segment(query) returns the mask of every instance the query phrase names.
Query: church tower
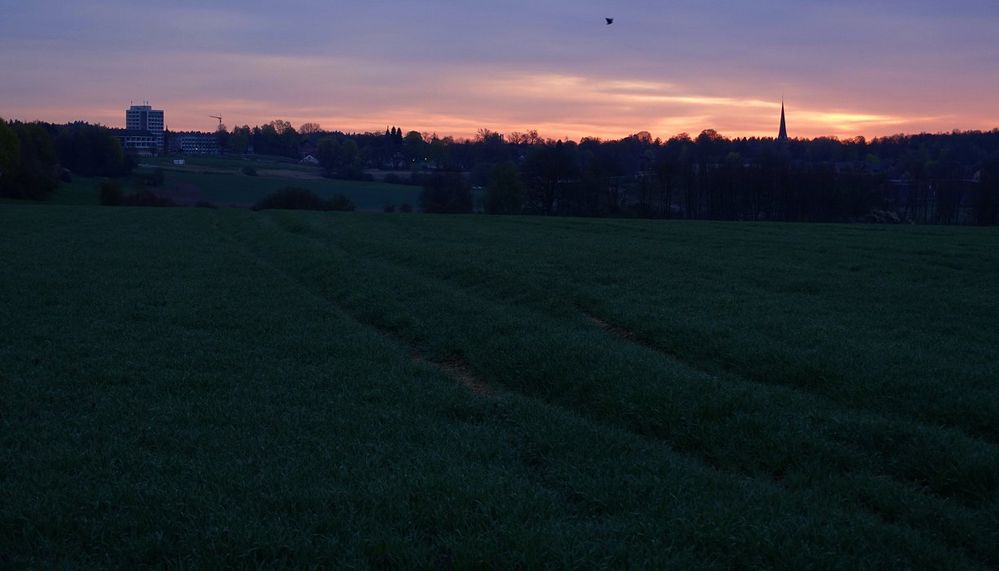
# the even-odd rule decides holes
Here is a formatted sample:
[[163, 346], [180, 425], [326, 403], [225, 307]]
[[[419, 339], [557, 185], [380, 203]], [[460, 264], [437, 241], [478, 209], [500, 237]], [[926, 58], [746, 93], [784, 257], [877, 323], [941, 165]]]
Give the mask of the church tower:
[[781, 113], [779, 133], [777, 139], [778, 142], [785, 142], [788, 140], [788, 136], [786, 126], [785, 118], [784, 103], [782, 99], [781, 108]]

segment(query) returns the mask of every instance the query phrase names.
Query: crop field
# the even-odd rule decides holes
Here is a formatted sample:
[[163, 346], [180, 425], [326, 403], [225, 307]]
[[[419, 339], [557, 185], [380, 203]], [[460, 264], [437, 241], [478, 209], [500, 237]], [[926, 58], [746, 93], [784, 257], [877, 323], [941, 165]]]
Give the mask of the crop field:
[[2, 204], [0, 222], [0, 566], [346, 567], [351, 568], [588, 568], [984, 569], [999, 566], [999, 238], [992, 229], [566, 219]]

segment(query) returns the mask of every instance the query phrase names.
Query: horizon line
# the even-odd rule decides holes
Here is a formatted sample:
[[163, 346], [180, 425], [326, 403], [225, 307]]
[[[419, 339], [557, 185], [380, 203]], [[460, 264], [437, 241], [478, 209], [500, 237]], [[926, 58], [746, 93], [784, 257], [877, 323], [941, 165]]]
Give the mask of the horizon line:
[[[721, 130], [711, 127], [706, 127], [697, 132], [681, 131], [668, 136], [658, 136], [645, 128], [623, 136], [582, 135], [574, 138], [568, 135], [557, 137], [548, 136], [536, 128], [500, 130], [480, 126], [475, 132], [483, 130], [502, 135], [504, 139], [510, 134], [528, 134], [535, 131], [541, 141], [570, 141], [579, 143], [586, 139], [604, 142], [620, 141], [645, 133], [649, 134], [653, 141], [657, 139], [664, 143], [684, 135], [692, 139], [707, 131], [713, 131], [725, 139], [731, 140], [768, 139], [777, 139], [778, 135], [747, 134], [741, 131], [734, 135], [727, 135]], [[901, 131], [883, 135], [870, 135], [858, 134], [849, 136], [832, 134], [809, 136], [790, 136], [789, 141], [813, 141], [819, 139], [846, 141], [862, 138], [868, 141], [895, 137], [932, 136], [941, 136], [970, 133], [987, 133], [999, 131], [999, 125], [988, 128], [976, 128], [964, 129], [957, 127], [946, 130], [934, 131]], [[45, 123], [53, 125], [68, 125], [76, 123], [83, 123], [111, 129], [125, 129], [124, 126], [107, 125], [99, 121], [92, 121], [85, 119], [76, 119], [68, 121], [54, 121], [37, 118], [29, 120], [0, 115], [0, 119], [25, 123]], [[457, 142], [474, 141], [477, 135], [441, 134], [435, 130], [403, 129], [404, 134], [415, 131], [428, 140], [435, 136], [441, 140], [450, 138]], [[368, 129], [354, 129], [326, 128], [321, 126], [321, 133], [352, 135], [382, 135], [382, 128]], [[270, 121], [253, 125], [235, 123], [232, 127], [226, 126], [226, 131], [231, 133], [234, 128], [249, 127], [261, 127], [273, 121], [286, 121], [276, 117]], [[215, 133], [216, 129], [171, 129], [165, 124], [165, 132], [182, 132]], [[320, 123], [311, 120], [301, 122], [298, 127], [291, 125], [297, 131], [305, 123]], [[389, 123], [384, 129], [400, 126]]]

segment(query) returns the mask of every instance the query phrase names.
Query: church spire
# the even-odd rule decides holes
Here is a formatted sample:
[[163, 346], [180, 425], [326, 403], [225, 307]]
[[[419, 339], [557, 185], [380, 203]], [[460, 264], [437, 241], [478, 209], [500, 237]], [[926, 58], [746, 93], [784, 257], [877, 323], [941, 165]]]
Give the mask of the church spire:
[[784, 105], [783, 99], [782, 98], [781, 107], [781, 113], [779, 133], [777, 140], [779, 142], [785, 142], [788, 140], [788, 136], [786, 127]]

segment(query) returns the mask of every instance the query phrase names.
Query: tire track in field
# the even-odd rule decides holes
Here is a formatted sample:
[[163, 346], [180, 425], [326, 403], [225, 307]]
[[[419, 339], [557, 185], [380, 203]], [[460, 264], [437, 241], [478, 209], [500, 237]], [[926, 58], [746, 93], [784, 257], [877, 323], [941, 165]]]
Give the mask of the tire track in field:
[[[353, 260], [391, 271], [403, 272], [408, 276], [417, 278], [436, 290], [454, 292], [490, 303], [501, 302], [492, 296], [467, 285], [414, 269], [392, 258], [375, 257], [350, 250], [349, 245], [336, 240], [329, 240], [302, 226], [299, 221], [294, 232], [295, 236], [323, 250], [334, 250], [346, 260]], [[816, 394], [784, 386], [775, 386], [743, 378], [735, 378], [730, 374], [719, 374], [710, 369], [695, 367], [625, 328], [614, 325], [593, 315], [586, 315], [586, 310], [577, 306], [575, 315], [586, 318], [586, 322], [618, 337], [628, 343], [666, 357], [693, 372], [717, 382], [757, 385], [781, 392], [786, 392], [811, 401], [816, 405], [842, 409], [834, 403]], [[769, 482], [792, 492], [796, 490], [815, 490], [823, 488], [823, 483], [807, 484], [788, 482], [784, 469], [776, 470], [764, 469], [759, 472], [717, 465], [710, 454], [675, 448], [669, 439], [651, 435], [627, 426], [622, 426], [626, 430], [642, 437], [651, 437], [677, 452], [723, 472], [742, 475]], [[939, 526], [923, 526], [924, 514], [898, 519], [898, 506], [879, 506], [864, 499], [863, 495], [887, 493], [880, 484], [875, 486], [878, 490], [858, 490], [850, 496], [849, 502], [852, 507], [890, 524], [904, 523], [904, 527], [932, 534], [940, 533]], [[921, 480], [913, 480], [888, 471], [869, 472], [864, 468], [858, 474], [864, 473], [884, 477], [900, 486], [916, 484], [927, 485]], [[952, 500], [951, 496], [927, 489], [926, 494], [920, 502], [934, 504], [938, 501], [948, 503]], [[878, 418], [887, 421], [882, 415], [862, 410], [857, 412], [863, 417]], [[998, 561], [986, 550], [972, 549], [990, 561]], [[948, 545], [961, 546], [962, 542], [954, 540], [954, 532], [948, 532]], [[926, 505], [929, 510], [951, 509], [956, 506]], [[548, 313], [531, 306], [524, 306], [524, 311]], [[513, 392], [534, 400], [539, 397], [519, 391]], [[565, 406], [540, 398], [541, 402], [561, 408]], [[565, 324], [566, 314], [560, 314], [557, 319]], [[902, 488], [895, 488], [890, 493], [902, 493]], [[578, 409], [569, 406], [569, 410], [579, 413]], [[623, 428], [619, 423], [611, 423], [618, 428]], [[913, 424], [910, 418], [904, 424]], [[592, 420], [598, 420], [584, 412]]]
[[[409, 348], [413, 363], [429, 366], [441, 371], [477, 395], [496, 395], [496, 389], [477, 378], [466, 360], [450, 356], [444, 359], [431, 360], [412, 343], [390, 330], [366, 319], [356, 317], [354, 312], [315, 290], [315, 286], [291, 272], [275, 266], [266, 255], [257, 253], [247, 244], [240, 244], [240, 249], [262, 265], [280, 274], [308, 292], [310, 296], [335, 309], [353, 321], [373, 330], [397, 344]], [[710, 455], [693, 450], [682, 450], [673, 446], [669, 439], [635, 430], [616, 422], [607, 422], [577, 409], [518, 391], [512, 393], [555, 408], [585, 416], [598, 424], [624, 430], [643, 439], [647, 438], [667, 447], [674, 453], [722, 473], [745, 477], [768, 483], [791, 493], [813, 493], [822, 488], [821, 482], [813, 484], [791, 484], [783, 479], [783, 473], [774, 473], [764, 469], [759, 472], [715, 466]], [[890, 526], [928, 535], [926, 539], [961, 549], [968, 549], [978, 557], [991, 561], [996, 561], [988, 549], [980, 549], [955, 540], [953, 532], [940, 535], [940, 529], [925, 526], [918, 515], [899, 518], [896, 507], [890, 507], [885, 511], [852, 495], [841, 497], [854, 510], [864, 513]], [[311, 234], [307, 221], [292, 220], [293, 228], [287, 227], [282, 221], [271, 216], [257, 222], [276, 230], [288, 232], [321, 251], [336, 250], [347, 259], [360, 259], [358, 255], [343, 249], [343, 245], [323, 240]], [[404, 265], [381, 259], [365, 258], [365, 262], [397, 271], [403, 271], [430, 284], [435, 288], [445, 288], [475, 298], [483, 298], [495, 303], [491, 298], [454, 282], [411, 270]], [[616, 326], [580, 310], [575, 315], [585, 315], [589, 323], [628, 342], [660, 355], [669, 356], [667, 352], [645, 341], [627, 329]], [[932, 510], [955, 508], [936, 505], [938, 501], [950, 505], [948, 497], [929, 492], [922, 500], [931, 503], [923, 507]], [[892, 475], [861, 470], [858, 474], [868, 473], [874, 476], [887, 476], [890, 481], [905, 485], [910, 480], [901, 480]], [[811, 400], [824, 401], [815, 395], [792, 390], [790, 392]], [[714, 380], [723, 381], [717, 375], [706, 373]], [[701, 375], [706, 375], [702, 370], [690, 369]], [[880, 486], [869, 493], [881, 493]], [[682, 361], [677, 360], [680, 365], [687, 365]]]
[[[474, 374], [469, 365], [463, 358], [454, 357], [441, 361], [430, 360], [422, 353], [417, 350], [413, 349], [411, 353], [411, 360], [418, 364], [425, 364], [442, 371], [456, 380], [476, 395], [493, 396], [497, 394], [497, 390]], [[400, 343], [406, 344], [405, 341], [375, 326], [371, 325], [374, 329]]]
[[213, 223], [217, 232], [227, 241], [258, 265], [280, 276], [293, 284], [316, 302], [331, 307], [344, 317], [364, 328], [372, 330], [380, 336], [408, 350], [411, 362], [419, 366], [432, 368], [445, 374], [476, 395], [495, 397], [499, 394], [497, 390], [474, 373], [468, 363], [461, 356], [451, 356], [443, 360], [430, 359], [426, 353], [411, 343], [390, 331], [373, 323], [367, 322], [358, 318], [344, 306], [317, 292], [305, 282], [291, 273], [275, 265], [267, 258], [251, 249], [247, 245], [232, 237], [218, 226], [218, 217], [215, 217]]
[[[410, 350], [410, 359], [416, 365], [429, 367], [445, 373], [474, 394], [493, 397], [502, 396], [506, 390], [498, 390], [475, 375], [467, 361], [459, 356], [451, 356], [442, 360], [431, 359], [414, 344], [378, 324], [356, 317], [354, 312], [325, 295], [316, 291], [316, 286], [291, 272], [274, 264], [267, 256], [254, 250], [250, 245], [218, 228], [219, 232], [245, 255], [259, 265], [289, 281], [316, 301], [333, 309], [349, 320], [375, 332], [380, 336]], [[615, 430], [623, 430], [634, 437], [664, 446], [678, 457], [727, 477], [745, 477], [772, 486], [781, 492], [795, 495], [810, 493], [808, 488], [804, 489], [790, 487], [780, 479], [744, 473], [715, 465], [708, 456], [675, 448], [668, 440], [639, 432], [583, 414], [589, 422]], [[965, 546], [953, 543], [935, 535], [931, 530], [922, 529], [863, 505], [849, 504], [846, 508], [848, 513], [855, 512], [869, 516], [888, 528], [923, 535], [925, 540], [946, 549], [963, 550]], [[569, 414], [580, 414], [579, 410], [514, 390], [511, 394]], [[322, 249], [333, 248], [339, 249], [337, 245], [324, 242], [314, 237], [304, 236], [302, 229], [292, 232], [300, 239], [305, 239]], [[382, 260], [369, 260], [379, 265], [400, 268], [397, 264], [388, 263]], [[635, 337], [629, 331], [604, 323], [616, 331]], [[414, 272], [416, 276], [428, 280], [438, 281], [439, 279]], [[455, 287], [453, 283], [446, 280], [440, 280], [441, 285]], [[278, 222], [276, 229], [289, 231]], [[343, 252], [348, 257], [353, 254]], [[275, 220], [268, 220], [269, 225]]]
[[[910, 412], [898, 412], [870, 405], [863, 401], [851, 401], [831, 396], [827, 392], [797, 383], [773, 378], [767, 375], [757, 374], [730, 363], [724, 366], [717, 366], [681, 351], [671, 349], [612, 323], [610, 331], [592, 319], [596, 316], [585, 309], [585, 296], [570, 289], [566, 294], [567, 300], [574, 295], [577, 299], [572, 302], [587, 321], [607, 331], [650, 350], [666, 356], [690, 369], [717, 379], [792, 391], [837, 409], [865, 415], [872, 415], [888, 421], [897, 421], [933, 429], [941, 425], [939, 421]], [[391, 250], [381, 247], [368, 252], [379, 256], [379, 263], [403, 269], [417, 276], [442, 282], [475, 296], [495, 302], [508, 303], [507, 299], [490, 291], [484, 291], [420, 265], [405, 257], [398, 256]], [[958, 432], [969, 439], [991, 446], [999, 446], [999, 441], [986, 434], [957, 423], [945, 422], [945, 427]], [[548, 311], [544, 308], [517, 303], [523, 307], [564, 320], [564, 314]], [[371, 242], [354, 239], [352, 243], [358, 246], [372, 248]], [[627, 331], [627, 335], [620, 334]]]
[[[938, 425], [917, 417], [901, 416], [859, 405], [854, 405], [796, 385], [769, 382], [765, 379], [746, 376], [735, 370], [718, 370], [677, 353], [628, 329], [609, 322], [589, 312], [578, 300], [569, 302], [583, 320], [630, 343], [665, 357], [689, 370], [709, 378], [727, 383], [748, 385], [796, 396], [828, 410], [840, 410], [859, 417], [877, 418], [887, 422], [894, 422], [926, 428], [938, 428]], [[437, 287], [445, 287], [475, 298], [493, 303], [504, 304], [510, 302], [490, 293], [408, 263], [381, 249], [377, 258], [366, 257], [367, 262], [391, 269], [399, 270], [433, 284]], [[359, 257], [354, 253], [349, 253], [343, 246], [316, 236], [305, 236], [312, 233], [303, 228], [292, 230], [270, 217], [265, 222], [324, 248], [336, 248], [346, 256]], [[947, 429], [954, 431], [966, 439], [990, 447], [999, 444], [956, 426], [946, 425]], [[562, 322], [566, 318], [565, 314], [554, 313], [530, 304], [515, 302], [514, 306], [529, 312], [549, 316]]]
[[[680, 363], [690, 369], [712, 378], [718, 378], [717, 374], [710, 369], [700, 366], [696, 362], [685, 359], [680, 355], [652, 342], [646, 340], [634, 332], [621, 326], [613, 324], [581, 308], [580, 313], [591, 323], [595, 325], [600, 329], [627, 342], [640, 346], [645, 349], [661, 354]], [[756, 382], [737, 375], [731, 375], [737, 380], [743, 382]]]

